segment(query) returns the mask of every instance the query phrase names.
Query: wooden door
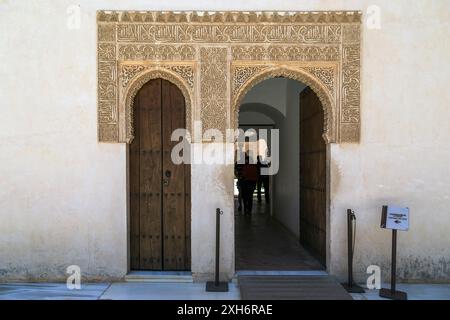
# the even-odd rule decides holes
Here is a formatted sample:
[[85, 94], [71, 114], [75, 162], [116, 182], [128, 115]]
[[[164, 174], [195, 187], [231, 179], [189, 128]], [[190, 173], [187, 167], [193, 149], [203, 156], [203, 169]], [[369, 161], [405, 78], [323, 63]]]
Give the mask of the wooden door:
[[324, 111], [320, 101], [315, 93], [308, 86], [300, 94], [300, 205], [300, 239], [302, 244], [325, 266], [326, 260], [326, 145], [322, 136], [323, 132]]
[[135, 98], [134, 109], [135, 137], [129, 148], [130, 192], [130, 245], [131, 269], [138, 270], [190, 270], [190, 168], [188, 164], [175, 165], [171, 159], [171, 149], [177, 142], [171, 142], [172, 131], [178, 128], [185, 128], [185, 102], [183, 94], [174, 84], [162, 79], [154, 79], [145, 84], [139, 91]]

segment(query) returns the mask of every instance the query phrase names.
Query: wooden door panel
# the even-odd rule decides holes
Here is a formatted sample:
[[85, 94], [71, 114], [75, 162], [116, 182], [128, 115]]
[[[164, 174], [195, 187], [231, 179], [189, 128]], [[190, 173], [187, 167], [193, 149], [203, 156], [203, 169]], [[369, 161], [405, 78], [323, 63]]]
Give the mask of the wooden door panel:
[[[140, 139], [140, 134], [135, 134], [135, 137], [129, 147], [129, 177], [130, 199], [130, 265], [131, 269], [140, 269]], [[139, 96], [138, 94], [135, 98], [134, 103], [135, 108], [134, 113], [135, 119], [140, 119]], [[135, 132], [139, 132], [139, 121], [135, 121]]]
[[184, 175], [185, 195], [185, 269], [189, 271], [191, 264], [191, 178], [190, 165], [185, 163], [184, 167], [185, 177]]
[[[185, 128], [185, 100], [180, 90], [174, 85], [167, 81], [160, 79], [148, 81], [139, 91], [134, 102], [135, 137], [129, 148], [130, 206], [130, 241], [131, 269], [152, 270], [183, 270], [190, 269], [190, 165], [175, 165], [171, 160], [171, 151], [176, 142], [171, 141], [172, 131], [178, 128]], [[166, 176], [166, 172], [170, 172], [170, 177]], [[164, 184], [165, 178], [169, 184]]]
[[316, 94], [309, 87], [301, 92], [300, 97], [300, 236], [301, 242], [324, 266], [326, 262], [326, 146], [322, 136], [323, 128], [324, 115], [322, 106]]
[[174, 130], [185, 127], [185, 113], [184, 98], [180, 90], [173, 84], [167, 81], [163, 80], [162, 92], [163, 106], [163, 173], [166, 183], [163, 183], [164, 198], [163, 203], [164, 257], [164, 268], [170, 270], [184, 270], [186, 262], [185, 251], [185, 231], [186, 227], [185, 220], [185, 186], [184, 165], [178, 165], [174, 164], [171, 158], [171, 152], [174, 145], [179, 142], [171, 141], [171, 135]]
[[140, 122], [140, 201], [140, 263], [141, 269], [162, 269], [161, 244], [161, 199], [162, 195], [161, 188], [161, 123], [161, 79], [156, 79], [148, 82], [139, 90]]

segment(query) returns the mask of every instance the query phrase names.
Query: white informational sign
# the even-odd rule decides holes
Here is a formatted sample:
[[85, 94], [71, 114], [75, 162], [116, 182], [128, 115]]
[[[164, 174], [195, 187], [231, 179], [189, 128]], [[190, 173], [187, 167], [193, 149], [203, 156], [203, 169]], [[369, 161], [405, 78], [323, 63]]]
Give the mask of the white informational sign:
[[383, 206], [381, 224], [381, 228], [404, 231], [408, 231], [409, 227], [409, 208], [405, 207], [387, 206]]

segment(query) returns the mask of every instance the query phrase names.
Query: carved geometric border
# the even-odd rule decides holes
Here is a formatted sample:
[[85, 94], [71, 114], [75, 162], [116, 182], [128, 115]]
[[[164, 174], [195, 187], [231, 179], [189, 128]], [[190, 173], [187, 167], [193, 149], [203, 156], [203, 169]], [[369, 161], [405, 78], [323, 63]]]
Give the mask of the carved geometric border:
[[180, 87], [186, 99], [188, 128], [194, 120], [202, 120], [204, 128], [232, 128], [236, 126], [236, 114], [240, 100], [249, 89], [264, 79], [277, 76], [283, 76], [301, 81], [310, 86], [320, 98], [325, 110], [324, 138], [328, 142], [358, 142], [360, 137], [360, 38], [361, 12], [215, 12], [114, 12], [99, 11], [97, 15], [98, 45], [97, 49], [98, 69], [98, 137], [100, 142], [130, 142], [133, 136], [132, 98], [145, 81], [157, 77], [165, 78]]

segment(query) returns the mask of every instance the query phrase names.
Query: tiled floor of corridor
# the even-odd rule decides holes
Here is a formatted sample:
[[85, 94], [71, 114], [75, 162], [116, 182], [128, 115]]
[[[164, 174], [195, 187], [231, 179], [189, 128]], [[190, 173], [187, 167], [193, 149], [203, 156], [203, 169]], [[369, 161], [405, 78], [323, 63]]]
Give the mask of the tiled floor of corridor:
[[235, 229], [236, 261], [236, 270], [296, 270], [300, 271], [307, 270], [322, 270], [325, 268], [303, 248], [298, 241], [289, 231], [270, 215], [269, 206], [265, 204], [264, 199], [260, 204], [255, 199], [253, 207], [253, 214], [250, 216], [246, 216], [237, 211], [237, 200], [235, 204]]

